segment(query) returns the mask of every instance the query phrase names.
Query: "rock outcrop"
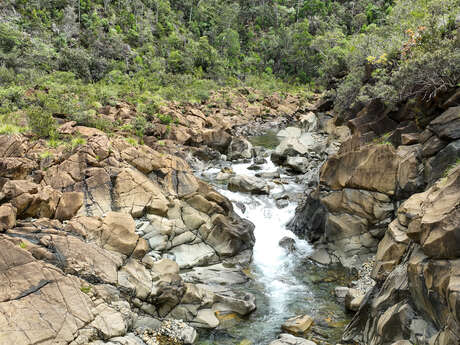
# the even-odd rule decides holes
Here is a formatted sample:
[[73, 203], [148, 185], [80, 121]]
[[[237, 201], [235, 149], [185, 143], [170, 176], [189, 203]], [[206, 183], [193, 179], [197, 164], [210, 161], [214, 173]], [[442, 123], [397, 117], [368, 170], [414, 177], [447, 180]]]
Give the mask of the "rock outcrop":
[[[0, 271], [3, 276], [0, 285], [0, 344], [124, 344], [143, 344], [156, 339], [170, 339], [169, 344], [186, 344], [195, 341], [196, 333], [192, 327], [214, 328], [221, 324], [217, 315], [224, 313], [248, 314], [256, 308], [253, 295], [233, 292], [228, 287], [222, 290], [222, 286], [234, 284], [243, 267], [236, 265], [234, 273], [226, 275], [226, 267], [215, 266], [227, 279], [218, 283], [191, 278], [181, 272], [182, 268], [195, 269], [232, 260], [246, 262], [254, 244], [253, 225], [238, 216], [227, 199], [196, 178], [186, 162], [177, 156], [142, 145], [134, 147], [121, 137], [110, 138], [101, 132], [77, 129], [88, 138], [82, 146], [70, 149], [45, 147], [42, 141], [34, 143], [21, 136], [0, 136], [1, 147], [0, 194]], [[180, 319], [188, 324], [173, 324], [168, 328], [161, 320]], [[43, 163], [38, 152], [49, 149], [48, 159]]]
[[371, 345], [413, 344], [432, 345], [455, 345], [460, 343], [459, 292], [459, 273], [460, 247], [458, 243], [460, 232], [460, 152], [459, 148], [460, 128], [459, 107], [446, 105], [449, 93], [428, 104], [418, 101], [402, 106], [399, 111], [391, 112], [375, 100], [347, 123], [352, 135], [343, 142], [337, 154], [329, 157], [321, 169], [319, 186], [311, 192], [289, 225], [296, 233], [302, 235], [314, 243], [316, 249], [311, 258], [323, 264], [338, 263], [356, 270], [365, 263], [375, 262], [370, 276], [376, 284], [368, 284], [368, 292], [364, 297], [359, 290], [349, 289], [345, 297], [346, 307], [357, 312], [342, 337], [344, 342]]

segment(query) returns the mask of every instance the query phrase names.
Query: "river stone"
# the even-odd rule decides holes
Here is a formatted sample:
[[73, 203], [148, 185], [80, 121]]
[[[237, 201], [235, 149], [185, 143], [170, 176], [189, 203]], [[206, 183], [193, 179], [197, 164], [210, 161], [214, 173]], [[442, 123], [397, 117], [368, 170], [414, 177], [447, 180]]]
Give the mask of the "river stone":
[[268, 172], [264, 172], [256, 173], [256, 177], [267, 179], [273, 179], [280, 178], [280, 173], [277, 169], [277, 171]]
[[276, 200], [276, 206], [281, 209], [287, 207], [289, 205], [289, 201], [285, 199], [279, 199], [281, 200]]
[[339, 286], [335, 288], [334, 291], [335, 296], [340, 299], [344, 299], [348, 293], [349, 289], [350, 288], [346, 287]]
[[240, 268], [236, 267], [228, 267], [220, 263], [220, 264], [213, 265], [204, 267], [194, 267], [193, 269], [183, 273], [181, 275], [184, 281], [187, 282], [202, 284], [216, 284], [224, 286], [225, 285], [241, 284], [245, 283], [249, 281], [249, 277], [242, 272]]
[[361, 291], [360, 291], [356, 289], [349, 289], [345, 297], [345, 306], [348, 310], [353, 311], [357, 311], [359, 308], [364, 298], [364, 296]]
[[215, 328], [219, 325], [219, 321], [216, 316], [214, 311], [211, 309], [203, 309], [199, 310], [196, 316], [191, 323], [194, 326], [202, 328]]
[[254, 194], [269, 194], [269, 187], [267, 183], [263, 179], [251, 176], [239, 175], [231, 178], [228, 185], [228, 189], [235, 192], [240, 192]]
[[317, 345], [314, 342], [307, 340], [303, 338], [296, 337], [290, 334], [281, 334], [278, 339], [270, 343], [269, 345]]
[[289, 252], [294, 252], [296, 249], [296, 243], [294, 239], [286, 236], [287, 237], [283, 237], [279, 242], [279, 246], [280, 246]]
[[228, 160], [248, 159], [252, 158], [253, 154], [252, 145], [249, 141], [241, 137], [235, 137], [237, 138], [233, 138], [228, 148], [227, 157]]
[[300, 124], [301, 122], [302, 127], [304, 127], [307, 132], [314, 132], [318, 130], [319, 126], [318, 119], [314, 112], [310, 112], [306, 114], [302, 114], [299, 119]]
[[299, 173], [305, 173], [308, 171], [309, 165], [309, 159], [308, 159], [304, 157], [288, 157], [285, 164], [288, 167], [292, 170]]
[[288, 319], [282, 326], [282, 330], [291, 333], [295, 335], [303, 334], [309, 330], [313, 323], [313, 319], [308, 315], [300, 315], [302, 316], [298, 316]]
[[288, 127], [282, 130], [277, 133], [277, 136], [283, 138], [297, 138], [301, 136], [302, 132], [300, 128], [294, 127]]
[[312, 341], [297, 337], [295, 337], [289, 334], [281, 334], [279, 338], [276, 342], [270, 344], [271, 345], [316, 345], [316, 343]]

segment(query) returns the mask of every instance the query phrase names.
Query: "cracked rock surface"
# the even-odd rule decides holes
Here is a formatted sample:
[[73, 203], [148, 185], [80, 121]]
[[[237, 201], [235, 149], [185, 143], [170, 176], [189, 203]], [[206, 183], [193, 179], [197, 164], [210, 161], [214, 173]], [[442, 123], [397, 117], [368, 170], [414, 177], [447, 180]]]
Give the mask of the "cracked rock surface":
[[[66, 344], [70, 345], [129, 344], [192, 344], [197, 336], [193, 327], [216, 328], [220, 322], [216, 315], [231, 312], [245, 316], [256, 308], [252, 295], [232, 292], [230, 284], [248, 281], [237, 262], [240, 255], [246, 263], [254, 244], [253, 225], [239, 217], [228, 200], [194, 176], [187, 163], [176, 155], [157, 151], [145, 145], [133, 147], [122, 138], [111, 138], [93, 130], [83, 146], [69, 150], [57, 147], [47, 159], [41, 160], [38, 152], [47, 149], [43, 141], [33, 142], [22, 136], [0, 136], [0, 345]], [[231, 267], [222, 264], [233, 259]]]

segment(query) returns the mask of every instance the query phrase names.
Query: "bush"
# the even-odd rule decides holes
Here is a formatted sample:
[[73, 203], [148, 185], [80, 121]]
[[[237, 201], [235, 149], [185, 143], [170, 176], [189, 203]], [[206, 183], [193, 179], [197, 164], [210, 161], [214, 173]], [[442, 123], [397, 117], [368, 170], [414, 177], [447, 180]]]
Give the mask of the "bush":
[[42, 138], [52, 137], [56, 137], [56, 122], [52, 116], [51, 112], [47, 111], [40, 107], [36, 106], [32, 106], [26, 110], [26, 114], [29, 126], [33, 133]]
[[173, 119], [170, 115], [168, 115], [159, 113], [156, 115], [159, 120], [160, 120], [162, 124], [169, 125], [172, 123]]

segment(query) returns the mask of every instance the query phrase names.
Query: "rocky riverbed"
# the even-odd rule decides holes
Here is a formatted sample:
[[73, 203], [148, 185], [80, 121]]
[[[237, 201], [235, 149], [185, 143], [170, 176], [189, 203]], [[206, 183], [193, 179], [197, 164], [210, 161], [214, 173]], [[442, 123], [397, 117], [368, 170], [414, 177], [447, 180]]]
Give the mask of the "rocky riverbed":
[[[282, 322], [296, 314], [293, 310], [284, 311], [285, 301], [302, 308], [295, 293], [265, 286], [270, 277], [260, 267], [250, 266], [255, 242], [254, 224], [246, 219], [256, 194], [273, 214], [284, 208], [284, 215], [272, 225], [275, 231], [287, 232], [283, 226], [293, 214], [296, 203], [303, 193], [302, 188], [286, 196], [284, 185], [299, 185], [300, 179], [294, 175], [264, 170], [264, 164], [270, 164], [270, 152], [260, 147], [253, 147], [244, 137], [231, 134], [231, 130], [258, 117], [254, 112], [233, 122], [220, 113], [209, 119], [197, 109], [189, 108], [180, 114], [171, 107], [170, 112], [177, 117], [177, 126], [162, 140], [145, 137], [146, 145], [137, 144], [125, 138], [122, 132], [108, 135], [94, 128], [83, 127], [62, 119], [59, 132], [62, 139], [80, 137], [77, 145], [49, 146], [47, 142], [22, 135], [0, 135], [0, 226], [2, 287], [0, 291], [1, 344], [191, 344], [197, 341], [197, 330], [221, 330], [242, 327], [253, 332], [250, 316], [256, 309], [273, 315], [272, 294], [280, 295], [275, 311], [281, 311], [259, 341], [268, 343], [280, 333]], [[200, 179], [201, 171], [191, 169], [189, 165], [207, 166], [223, 161], [222, 169], [230, 175], [236, 195], [251, 194], [251, 200], [236, 200], [235, 207], [228, 199], [233, 197], [221, 184], [226, 178]], [[116, 108], [104, 107], [100, 116], [135, 120], [135, 109], [125, 103]], [[284, 106], [278, 98], [269, 98], [266, 106], [293, 114], [300, 109], [293, 99], [287, 99]], [[300, 288], [305, 285], [299, 279], [308, 275], [306, 271], [293, 276], [288, 268], [279, 283]], [[280, 246], [275, 235], [274, 249], [279, 254], [269, 257], [280, 269], [291, 260]], [[311, 134], [296, 136], [296, 149], [305, 152], [312, 143]], [[248, 177], [233, 175], [230, 171], [240, 169], [255, 172]], [[295, 245], [298, 253], [307, 253], [308, 246], [299, 240]], [[287, 147], [277, 155], [298, 156]], [[313, 291], [301, 291], [306, 300], [311, 299]], [[299, 174], [291, 163], [282, 168]], [[263, 249], [252, 261], [262, 262]], [[263, 327], [263, 320], [258, 319], [258, 327]], [[308, 169], [303, 161], [301, 169]], [[264, 243], [263, 234], [258, 241]]]
[[[459, 333], [458, 234], [460, 117], [458, 103], [460, 91], [438, 101], [423, 132], [418, 131], [415, 118], [401, 119], [398, 114], [375, 114], [375, 108], [367, 107], [346, 126], [335, 126], [337, 119], [310, 106], [301, 107], [295, 98], [268, 97], [263, 104], [276, 115], [270, 118], [243, 102], [247, 112], [241, 114], [213, 109], [213, 117], [206, 116], [202, 108], [185, 107], [180, 113], [176, 104], [164, 110], [177, 118], [172, 130], [148, 134], [143, 145], [128, 139], [121, 130], [111, 135], [61, 119], [60, 136], [63, 141], [78, 137], [78, 144], [50, 146], [48, 142], [25, 135], [0, 135], [0, 297], [0, 344], [131, 345], [159, 344], [320, 345], [356, 342], [368, 345], [418, 344], [429, 345], [458, 345]], [[131, 104], [100, 108], [101, 116], [133, 122], [136, 114]], [[280, 111], [297, 126], [288, 126], [289, 120], [280, 120]]]

